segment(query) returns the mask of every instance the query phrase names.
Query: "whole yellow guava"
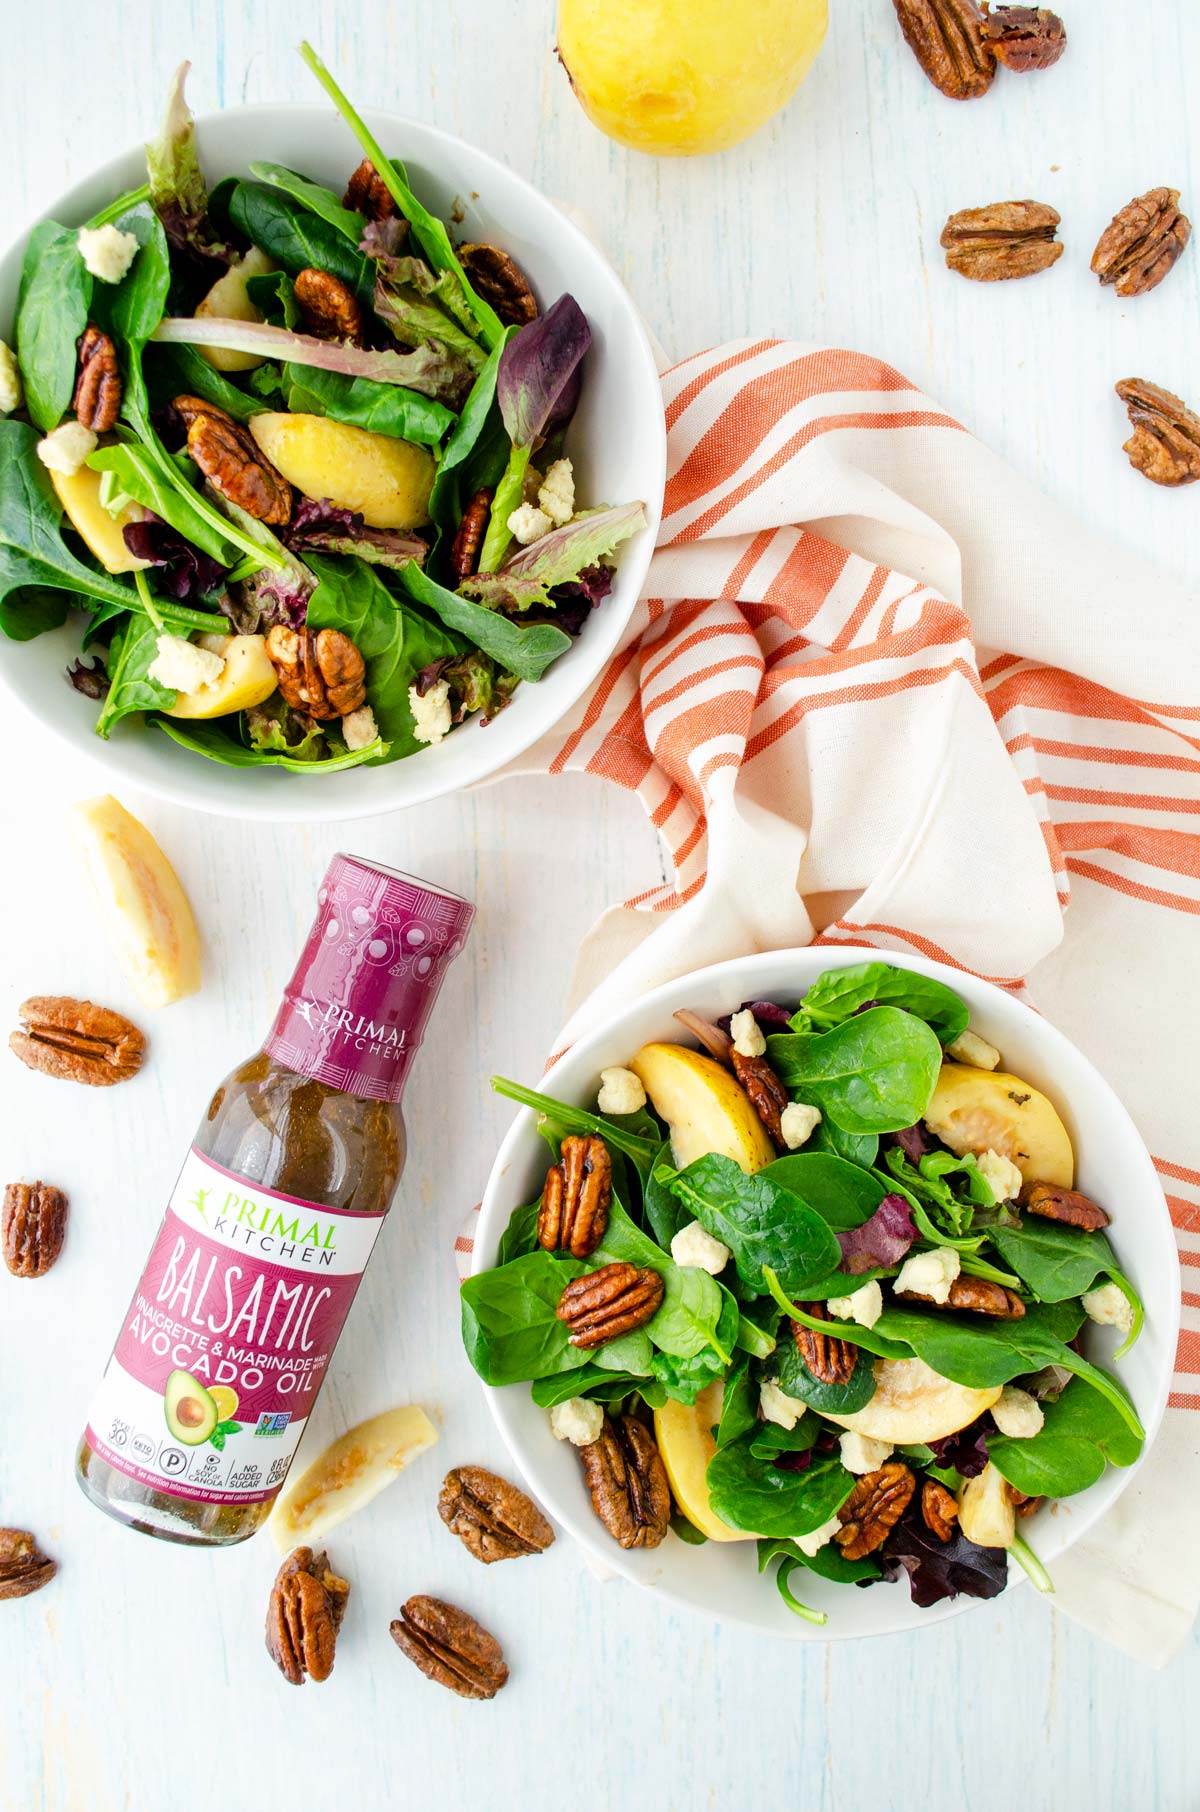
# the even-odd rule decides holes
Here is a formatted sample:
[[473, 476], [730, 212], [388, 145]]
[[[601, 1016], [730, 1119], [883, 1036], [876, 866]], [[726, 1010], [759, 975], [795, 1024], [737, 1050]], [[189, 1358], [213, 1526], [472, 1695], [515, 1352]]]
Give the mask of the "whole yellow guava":
[[610, 137], [643, 152], [665, 155], [693, 155], [727, 149], [752, 134], [784, 105], [807, 74], [824, 39], [828, 21], [828, 0], [757, 0], [739, 5], [732, 0], [559, 0], [557, 49], [577, 97], [593, 122]]

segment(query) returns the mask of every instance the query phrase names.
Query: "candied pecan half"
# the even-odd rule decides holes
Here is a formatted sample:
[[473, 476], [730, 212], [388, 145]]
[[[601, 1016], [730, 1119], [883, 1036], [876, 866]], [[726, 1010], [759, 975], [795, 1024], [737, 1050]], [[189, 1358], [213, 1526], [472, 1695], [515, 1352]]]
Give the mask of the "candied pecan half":
[[1128, 202], [1114, 217], [1101, 236], [1091, 260], [1091, 268], [1103, 285], [1111, 285], [1122, 298], [1145, 294], [1163, 281], [1187, 244], [1191, 233], [1190, 221], [1179, 211], [1179, 191], [1159, 186]]
[[847, 1560], [861, 1559], [881, 1546], [892, 1528], [906, 1510], [914, 1493], [916, 1481], [913, 1472], [903, 1463], [889, 1461], [882, 1467], [861, 1477], [838, 1513], [842, 1528], [832, 1537]]
[[72, 400], [76, 415], [82, 425], [98, 435], [109, 431], [117, 424], [122, 398], [122, 388], [115, 346], [110, 336], [94, 325], [89, 323], [80, 339], [78, 349], [78, 375]]
[[974, 0], [893, 0], [903, 35], [927, 76], [944, 95], [957, 100], [975, 98], [987, 92], [995, 76], [995, 60], [990, 47], [984, 42], [981, 11]]
[[1043, 1496], [1028, 1496], [1009, 1484], [1008, 1491], [1018, 1517], [1025, 1518], [1036, 1512], [1046, 1500]]
[[1122, 446], [1133, 466], [1152, 482], [1169, 487], [1186, 485], [1200, 480], [1200, 417], [1176, 395], [1145, 380], [1132, 378], [1120, 381], [1115, 387], [1118, 395], [1125, 404], [1134, 433]]
[[450, 554], [450, 565], [455, 579], [459, 581], [474, 574], [477, 569], [479, 557], [489, 519], [494, 490], [490, 487], [484, 487], [475, 492], [467, 504], [457, 530]]
[[[799, 1322], [790, 1320], [789, 1324], [799, 1355], [814, 1379], [827, 1384], [843, 1384], [848, 1382], [853, 1374], [858, 1360], [859, 1348], [848, 1341], [811, 1329]], [[825, 1301], [801, 1303], [807, 1313], [815, 1318], [830, 1321]]]
[[40, 1589], [52, 1578], [57, 1570], [56, 1563], [41, 1553], [36, 1538], [27, 1531], [10, 1528], [0, 1528], [0, 1600], [24, 1597]]
[[468, 1465], [452, 1469], [444, 1479], [437, 1506], [441, 1520], [462, 1541], [472, 1555], [485, 1564], [543, 1552], [554, 1542], [554, 1531], [537, 1506], [520, 1489], [481, 1467]]
[[266, 651], [276, 672], [279, 689], [288, 705], [320, 721], [329, 721], [357, 710], [365, 700], [365, 663], [353, 641], [340, 630], [295, 630], [278, 623], [267, 634]]
[[601, 1137], [569, 1135], [562, 1140], [560, 1162], [549, 1169], [545, 1180], [537, 1226], [538, 1243], [546, 1250], [565, 1250], [578, 1259], [588, 1258], [601, 1242], [606, 1229], [611, 1198], [612, 1166], [609, 1152]]
[[510, 255], [489, 243], [463, 244], [457, 248], [458, 259], [476, 293], [491, 306], [501, 321], [507, 325], [524, 325], [536, 319], [539, 312], [537, 301], [523, 272]]
[[380, 220], [397, 217], [399, 212], [396, 201], [378, 174], [370, 159], [364, 158], [350, 177], [344, 197], [344, 206], [362, 214], [368, 220]]
[[332, 341], [357, 341], [362, 333], [363, 317], [359, 302], [347, 284], [332, 274], [314, 267], [309, 267], [299, 272], [294, 281], [294, 293], [307, 331], [315, 337]]
[[1033, 1182], [1024, 1184], [1019, 1195], [1019, 1202], [1029, 1213], [1088, 1231], [1096, 1231], [1110, 1225], [1110, 1216], [1089, 1197], [1081, 1192], [1046, 1183]]
[[508, 1671], [499, 1642], [468, 1613], [444, 1601], [425, 1595], [414, 1595], [402, 1605], [400, 1616], [389, 1625], [391, 1636], [401, 1650], [427, 1678], [470, 1700], [490, 1700], [507, 1683]]
[[943, 1483], [927, 1478], [922, 1485], [921, 1508], [923, 1519], [928, 1529], [942, 1542], [949, 1541], [953, 1533], [953, 1526], [959, 1518], [959, 1508], [956, 1497]]
[[781, 1128], [781, 1116], [788, 1103], [787, 1092], [765, 1057], [747, 1057], [731, 1046], [731, 1059], [735, 1073], [750, 1099], [777, 1150], [784, 1151], [786, 1147]]
[[598, 1440], [577, 1449], [595, 1514], [622, 1549], [655, 1548], [663, 1541], [670, 1521], [671, 1497], [665, 1468], [652, 1434], [636, 1417], [625, 1414], [612, 1418], [606, 1415]]
[[580, 1349], [591, 1349], [642, 1326], [652, 1318], [663, 1300], [664, 1283], [660, 1274], [649, 1268], [639, 1268], [625, 1262], [615, 1262], [575, 1279], [565, 1287], [556, 1310], [557, 1318], [568, 1326], [570, 1345]]
[[1057, 211], [1050, 206], [1029, 200], [996, 203], [952, 213], [942, 232], [940, 242], [946, 252], [946, 266], [971, 280], [987, 282], [1022, 278], [1049, 268], [1061, 257], [1064, 247], [1054, 236], [1061, 219]]
[[68, 1202], [65, 1194], [56, 1187], [38, 1181], [33, 1184], [15, 1183], [7, 1185], [4, 1194], [0, 1229], [5, 1265], [14, 1276], [31, 1278], [46, 1275], [61, 1253], [65, 1235]]
[[1019, 73], [1052, 67], [1062, 56], [1067, 44], [1066, 30], [1061, 18], [1050, 9], [1013, 5], [1001, 5], [993, 9], [986, 0], [982, 0], [982, 35], [986, 46], [1007, 69]]
[[134, 1075], [141, 1065], [145, 1047], [144, 1037], [125, 1017], [88, 1001], [80, 1001], [67, 997], [31, 997], [17, 1009], [24, 1029], [10, 1034], [10, 1049], [28, 1067], [54, 1077], [96, 1086], [110, 1086]]
[[290, 520], [292, 508], [292, 488], [261, 451], [250, 432], [219, 407], [191, 394], [174, 397], [172, 406], [186, 425], [187, 451], [216, 491], [252, 516], [268, 524], [283, 525]]
[[970, 1311], [999, 1319], [1014, 1320], [1024, 1318], [1025, 1304], [1015, 1292], [991, 1280], [961, 1274], [951, 1285], [949, 1295], [945, 1303], [938, 1303], [934, 1299], [912, 1291], [896, 1292], [898, 1300], [919, 1302], [923, 1305], [962, 1311]]
[[325, 1680], [333, 1669], [335, 1645], [350, 1588], [348, 1582], [331, 1571], [325, 1551], [315, 1555], [310, 1547], [299, 1547], [284, 1561], [277, 1574], [270, 1596], [266, 1624], [266, 1647], [288, 1683], [302, 1685], [305, 1675], [317, 1682]]

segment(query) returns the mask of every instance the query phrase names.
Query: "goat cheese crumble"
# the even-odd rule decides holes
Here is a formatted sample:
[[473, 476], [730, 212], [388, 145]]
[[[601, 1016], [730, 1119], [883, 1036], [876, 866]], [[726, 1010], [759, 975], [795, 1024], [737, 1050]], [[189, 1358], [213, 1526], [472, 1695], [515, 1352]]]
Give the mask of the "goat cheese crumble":
[[163, 633], [156, 638], [157, 655], [147, 668], [148, 677], [163, 686], [186, 695], [212, 684], [220, 677], [226, 663], [222, 655], [189, 642], [186, 638]]
[[859, 1476], [875, 1471], [886, 1461], [894, 1450], [892, 1443], [865, 1436], [856, 1431], [847, 1431], [838, 1438], [842, 1464], [849, 1471]]
[[119, 283], [126, 275], [139, 248], [139, 243], [135, 235], [122, 231], [110, 223], [93, 229], [85, 227], [80, 229], [77, 238], [77, 246], [86, 268], [96, 278], [110, 284]]
[[670, 1243], [671, 1258], [681, 1267], [699, 1268], [716, 1277], [723, 1269], [731, 1257], [730, 1248], [709, 1234], [699, 1221], [693, 1221], [680, 1229], [673, 1237]]
[[730, 1032], [734, 1049], [738, 1054], [748, 1058], [759, 1057], [766, 1053], [766, 1040], [751, 1009], [745, 1008], [731, 1015]]
[[378, 738], [379, 732], [372, 708], [369, 704], [365, 704], [343, 717], [341, 722], [342, 733], [348, 750], [357, 751], [367, 747]]
[[604, 1412], [600, 1403], [581, 1397], [572, 1397], [550, 1409], [550, 1424], [554, 1437], [580, 1447], [589, 1445], [599, 1438], [603, 1424]]
[[540, 509], [555, 526], [563, 526], [573, 517], [575, 506], [575, 494], [572, 461], [565, 457], [554, 462], [548, 470], [538, 490], [537, 503]]
[[647, 1096], [640, 1078], [631, 1070], [621, 1066], [612, 1066], [601, 1071], [601, 1084], [597, 1099], [598, 1112], [605, 1115], [622, 1115], [636, 1113], [646, 1105]]
[[553, 526], [551, 517], [540, 507], [527, 503], [522, 503], [507, 517], [507, 526], [516, 541], [523, 546], [528, 546], [545, 536]]
[[1018, 1166], [1007, 1157], [990, 1148], [976, 1158], [979, 1173], [993, 1190], [997, 1203], [1015, 1199], [1022, 1188], [1024, 1179]]
[[959, 1252], [952, 1248], [935, 1248], [907, 1258], [892, 1285], [896, 1294], [911, 1293], [926, 1297], [943, 1306], [948, 1301], [951, 1286], [959, 1275], [961, 1264]]
[[76, 420], [66, 420], [37, 443], [36, 451], [39, 459], [46, 468], [67, 477], [75, 476], [98, 445], [97, 435]]
[[1004, 1386], [1000, 1397], [989, 1412], [1001, 1434], [1013, 1438], [1031, 1438], [1043, 1428], [1044, 1416], [1040, 1403], [1029, 1393], [1017, 1386], [1009, 1384]]
[[1002, 1056], [999, 1050], [968, 1027], [954, 1040], [945, 1047], [946, 1055], [957, 1061], [980, 1069], [995, 1070], [999, 1065]]
[[781, 1133], [785, 1144], [789, 1150], [798, 1149], [807, 1142], [822, 1118], [821, 1112], [811, 1105], [804, 1103], [790, 1103], [781, 1114]]
[[432, 745], [440, 742], [452, 728], [452, 716], [449, 701], [449, 682], [441, 679], [422, 695], [415, 685], [410, 687], [408, 693], [409, 704], [414, 718], [414, 737], [418, 742]]
[[868, 1329], [874, 1326], [883, 1311], [882, 1288], [876, 1279], [864, 1284], [847, 1296], [829, 1299], [825, 1305], [832, 1317], [844, 1320], [851, 1320]]
[[1128, 1335], [1133, 1325], [1133, 1308], [1127, 1297], [1115, 1282], [1110, 1281], [1085, 1293], [1081, 1299], [1086, 1315], [1096, 1324], [1115, 1327], [1122, 1336]]

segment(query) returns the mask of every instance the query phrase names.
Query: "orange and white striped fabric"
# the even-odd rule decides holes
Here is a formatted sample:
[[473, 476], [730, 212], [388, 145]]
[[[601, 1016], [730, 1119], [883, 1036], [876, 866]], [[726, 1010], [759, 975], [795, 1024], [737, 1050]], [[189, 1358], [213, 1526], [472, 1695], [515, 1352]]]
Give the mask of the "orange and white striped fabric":
[[1184, 1639], [1200, 1597], [1200, 1564], [1154, 1510], [1170, 1477], [1169, 1521], [1177, 1523], [1181, 1473], [1200, 1478], [1200, 1124], [1195, 1109], [1200, 991], [1200, 597], [1087, 534], [891, 368], [856, 353], [755, 340], [686, 359], [662, 377], [670, 447], [663, 522], [647, 588], [624, 643], [591, 695], [518, 765], [520, 771], [585, 771], [637, 792], [670, 853], [673, 879], [606, 913], [583, 946], [564, 1045], [591, 1021], [672, 976], [744, 951], [811, 943], [867, 943], [951, 961], [1031, 997], [1097, 1062], [1129, 1106], [1157, 1160], [1177, 1229], [1186, 1282], [1175, 1394], [1154, 1456], [1097, 1536], [1057, 1567], [1058, 1603], [1146, 1659], [1163, 1660]]

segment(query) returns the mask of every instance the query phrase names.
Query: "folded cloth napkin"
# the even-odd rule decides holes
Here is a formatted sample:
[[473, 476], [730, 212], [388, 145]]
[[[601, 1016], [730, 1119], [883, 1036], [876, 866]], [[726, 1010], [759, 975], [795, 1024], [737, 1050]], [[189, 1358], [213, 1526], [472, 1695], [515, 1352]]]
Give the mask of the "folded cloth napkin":
[[[1140, 1658], [1161, 1665], [1183, 1644], [1200, 1601], [1200, 1550], [1190, 1537], [1190, 1505], [1200, 1481], [1200, 1142], [1194, 1098], [1200, 997], [1200, 596], [1090, 536], [892, 369], [859, 353], [749, 340], [692, 357], [663, 375], [669, 451], [663, 523], [645, 591], [623, 643], [591, 695], [507, 773], [584, 771], [637, 792], [671, 855], [672, 880], [607, 911], [581, 948], [561, 1050], [596, 1020], [677, 974], [748, 951], [806, 944], [867, 944], [955, 963], [1035, 1002], [1097, 1063], [1129, 1107], [1156, 1159], [1184, 1262], [1183, 1324], [1171, 1403], [1152, 1454], [1100, 1528], [1055, 1565], [1056, 1606]], [[457, 1241], [461, 1267], [469, 1261], [470, 1230]]]

